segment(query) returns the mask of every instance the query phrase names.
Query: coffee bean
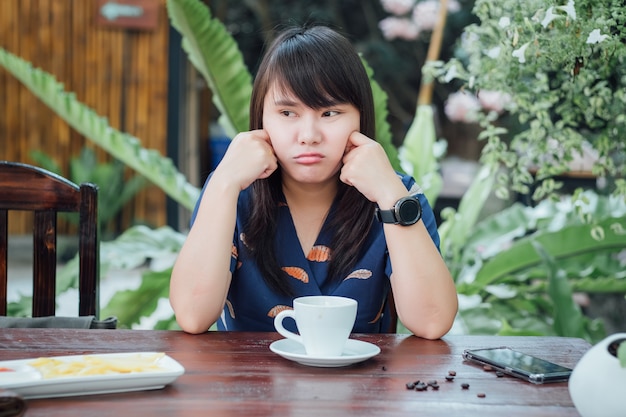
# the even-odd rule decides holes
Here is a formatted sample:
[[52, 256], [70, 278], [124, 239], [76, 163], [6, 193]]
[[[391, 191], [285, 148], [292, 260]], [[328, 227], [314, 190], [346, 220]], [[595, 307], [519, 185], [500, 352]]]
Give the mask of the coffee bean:
[[406, 383], [406, 388], [410, 390], [413, 390], [415, 388], [415, 384], [412, 382], [408, 382], [410, 383]]
[[503, 377], [504, 375], [505, 374], [501, 371], [496, 371], [496, 373], [495, 373], [497, 377]]
[[454, 380], [454, 376], [449, 375], [445, 377], [446, 381], [450, 381], [450, 382]]
[[469, 389], [470, 385], [467, 383], [463, 383], [462, 385], [461, 383], [461, 388], [465, 390], [465, 389]]
[[452, 376], [456, 376], [456, 371], [452, 370], [450, 370], [449, 372], [448, 370], [448, 375]]
[[427, 390], [428, 386], [424, 383], [423, 382], [419, 382], [419, 383], [415, 385], [415, 390], [418, 391], [423, 391]]
[[426, 384], [431, 385], [436, 385], [439, 383], [435, 380], [431, 380]]
[[381, 369], [383, 370], [381, 371], [386, 371], [387, 370], [386, 366], [383, 365]]
[[481, 398], [485, 398], [486, 396], [486, 394], [484, 393], [479, 393], [478, 392], [477, 397]]

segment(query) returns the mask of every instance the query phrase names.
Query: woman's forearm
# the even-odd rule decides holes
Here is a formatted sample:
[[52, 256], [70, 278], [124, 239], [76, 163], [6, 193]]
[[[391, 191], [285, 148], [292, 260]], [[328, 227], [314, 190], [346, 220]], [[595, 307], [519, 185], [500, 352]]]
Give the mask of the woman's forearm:
[[223, 308], [231, 278], [230, 267], [232, 251], [232, 241], [235, 227], [237, 198], [239, 193], [238, 189], [229, 189], [220, 182], [210, 181], [205, 190], [194, 223], [174, 265], [170, 285], [170, 302], [175, 313], [177, 321], [183, 330], [192, 333], [205, 332], [219, 317]]
[[458, 302], [455, 284], [447, 267], [422, 221], [408, 227], [396, 225], [385, 225], [385, 233], [392, 265], [392, 272], [391, 281], [397, 313], [400, 320], [407, 329], [417, 336], [432, 339], [440, 338], [448, 332], [452, 325], [458, 309]]

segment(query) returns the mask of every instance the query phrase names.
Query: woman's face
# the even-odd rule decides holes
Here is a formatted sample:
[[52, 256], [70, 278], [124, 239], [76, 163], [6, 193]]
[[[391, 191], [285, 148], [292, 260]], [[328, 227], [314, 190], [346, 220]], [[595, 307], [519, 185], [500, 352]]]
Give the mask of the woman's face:
[[264, 100], [263, 127], [268, 134], [282, 170], [283, 175], [297, 182], [310, 184], [324, 182], [335, 177], [340, 170], [348, 139], [352, 132], [360, 131], [360, 111], [351, 104], [334, 104], [326, 108], [313, 109], [305, 105], [294, 95], [286, 91], [282, 91], [274, 85], [267, 93]]

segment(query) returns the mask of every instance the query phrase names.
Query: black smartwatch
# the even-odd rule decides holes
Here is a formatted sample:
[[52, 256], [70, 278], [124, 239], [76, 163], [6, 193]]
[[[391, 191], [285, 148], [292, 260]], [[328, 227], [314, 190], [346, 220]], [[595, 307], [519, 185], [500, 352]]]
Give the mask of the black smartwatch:
[[377, 208], [375, 213], [378, 220], [383, 223], [398, 224], [404, 226], [412, 225], [418, 222], [422, 216], [422, 207], [417, 197], [412, 196], [408, 196], [400, 199], [396, 202], [392, 209], [388, 210], [382, 210]]

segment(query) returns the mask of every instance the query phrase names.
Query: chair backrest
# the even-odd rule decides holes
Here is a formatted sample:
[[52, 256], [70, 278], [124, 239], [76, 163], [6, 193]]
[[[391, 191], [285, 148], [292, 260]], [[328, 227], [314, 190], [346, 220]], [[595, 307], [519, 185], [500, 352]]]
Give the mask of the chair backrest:
[[99, 238], [98, 231], [97, 198], [98, 189], [96, 185], [89, 183], [78, 185], [58, 175], [43, 169], [26, 164], [6, 161], [0, 161], [0, 315], [7, 315], [8, 237], [8, 210], [34, 211], [33, 250], [33, 296], [32, 317], [54, 316], [56, 302], [56, 268], [57, 212], [79, 212], [79, 235], [78, 239], [79, 267], [79, 316], [98, 316], [99, 256]]

